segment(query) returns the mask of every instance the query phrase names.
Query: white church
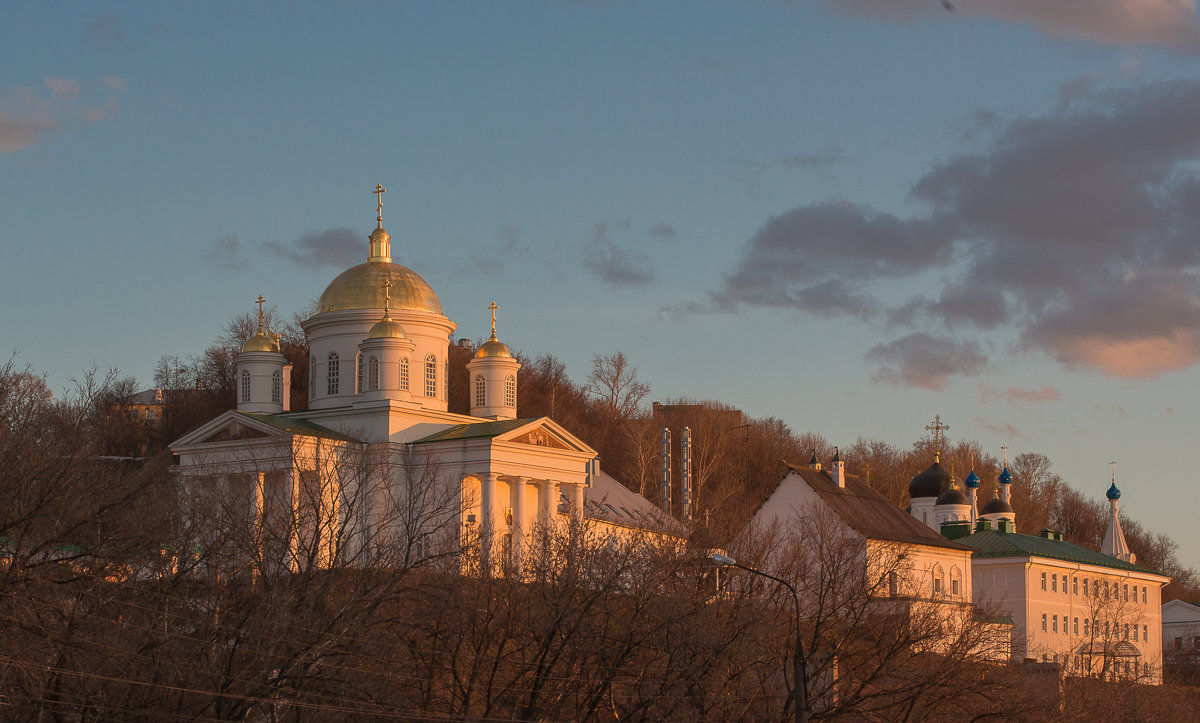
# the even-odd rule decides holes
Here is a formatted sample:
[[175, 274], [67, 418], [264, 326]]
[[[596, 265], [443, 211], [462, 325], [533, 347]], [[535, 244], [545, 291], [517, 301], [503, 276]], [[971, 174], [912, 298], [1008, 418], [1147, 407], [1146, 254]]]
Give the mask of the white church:
[[[532, 561], [534, 548], [560, 533], [628, 536], [632, 531], [679, 532], [657, 507], [600, 471], [596, 451], [549, 418], [519, 418], [517, 407], [518, 361], [496, 334], [496, 305], [492, 303], [492, 333], [467, 365], [471, 382], [469, 416], [448, 412], [448, 350], [456, 324], [445, 316], [435, 290], [416, 272], [392, 260], [389, 235], [382, 225], [382, 186], [377, 186], [377, 228], [370, 234], [366, 261], [337, 275], [319, 297], [316, 313], [302, 323], [310, 344], [309, 410], [290, 411], [291, 367], [270, 330], [264, 327], [259, 296], [259, 328], [235, 359], [238, 406], [185, 435], [169, 447], [178, 455], [179, 490], [188, 508], [182, 516], [198, 529], [216, 519], [231, 521], [228, 538], [245, 537], [257, 568], [303, 570], [333, 565], [390, 566], [443, 557], [459, 568], [519, 570]], [[471, 560], [459, 553], [467, 548], [479, 551]]]

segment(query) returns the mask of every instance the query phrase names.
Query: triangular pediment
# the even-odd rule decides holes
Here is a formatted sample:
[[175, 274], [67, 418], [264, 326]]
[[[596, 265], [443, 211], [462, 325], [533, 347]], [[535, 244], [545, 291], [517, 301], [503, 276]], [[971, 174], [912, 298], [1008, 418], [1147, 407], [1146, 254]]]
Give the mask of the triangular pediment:
[[559, 449], [575, 449], [566, 443], [555, 435], [548, 431], [543, 427], [537, 427], [506, 441], [522, 444]]
[[201, 444], [258, 438], [269, 436], [261, 431], [235, 421], [231, 421], [197, 442]]

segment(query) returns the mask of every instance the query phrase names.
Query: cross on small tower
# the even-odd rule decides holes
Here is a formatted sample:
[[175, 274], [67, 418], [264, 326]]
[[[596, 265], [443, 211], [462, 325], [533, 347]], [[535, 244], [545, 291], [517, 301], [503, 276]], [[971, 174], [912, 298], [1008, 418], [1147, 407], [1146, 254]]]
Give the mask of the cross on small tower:
[[263, 329], [263, 304], [265, 303], [265, 299], [260, 293], [255, 302], [258, 306], [258, 321], [259, 333], [262, 333]]
[[864, 465], [864, 469], [866, 474], [866, 482], [867, 486], [870, 486], [870, 474], [872, 470], [871, 466], [869, 462]]
[[376, 189], [372, 192], [377, 196], [377, 220], [380, 228], [382, 228], [382, 194], [386, 192], [382, 185], [377, 183]]
[[940, 420], [940, 414], [936, 414], [934, 423], [931, 425], [926, 425], [923, 429], [933, 432], [933, 437], [935, 456], [935, 462], [940, 462], [940, 457], [941, 447], [945, 437], [942, 433], [950, 428], [949, 425], [943, 425]]
[[493, 338], [495, 338], [496, 330], [496, 310], [499, 308], [495, 301], [493, 300], [488, 307], [491, 312], [491, 333]]
[[1007, 452], [1009, 448], [1007, 445], [1002, 445], [1003, 459], [1003, 464], [1006, 469], [1007, 466]]
[[1110, 463], [1112, 470], [1112, 482], [1115, 486], [1115, 478], [1116, 474], [1117, 462], [1112, 460]]

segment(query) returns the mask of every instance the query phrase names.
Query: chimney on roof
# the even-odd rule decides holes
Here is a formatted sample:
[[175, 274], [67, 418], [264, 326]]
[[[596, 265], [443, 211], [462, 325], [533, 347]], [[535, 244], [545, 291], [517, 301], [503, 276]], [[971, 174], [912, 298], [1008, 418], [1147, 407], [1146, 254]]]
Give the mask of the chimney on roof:
[[839, 450], [835, 447], [835, 454], [831, 461], [830, 468], [830, 473], [835, 483], [841, 488], [845, 488], [845, 467], [844, 463], [841, 459]]

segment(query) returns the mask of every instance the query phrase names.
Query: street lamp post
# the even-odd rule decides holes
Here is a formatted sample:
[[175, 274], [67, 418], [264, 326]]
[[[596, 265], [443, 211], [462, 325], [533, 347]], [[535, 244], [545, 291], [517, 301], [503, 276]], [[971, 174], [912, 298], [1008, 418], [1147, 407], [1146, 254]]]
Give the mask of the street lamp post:
[[769, 579], [787, 588], [792, 594], [795, 606], [796, 641], [793, 657], [794, 698], [795, 720], [799, 723], [808, 723], [809, 719], [807, 673], [802, 641], [800, 600], [797, 590], [786, 581], [757, 569], [739, 564], [734, 559], [719, 553], [714, 553], [711, 558], [718, 567], [734, 567]]

